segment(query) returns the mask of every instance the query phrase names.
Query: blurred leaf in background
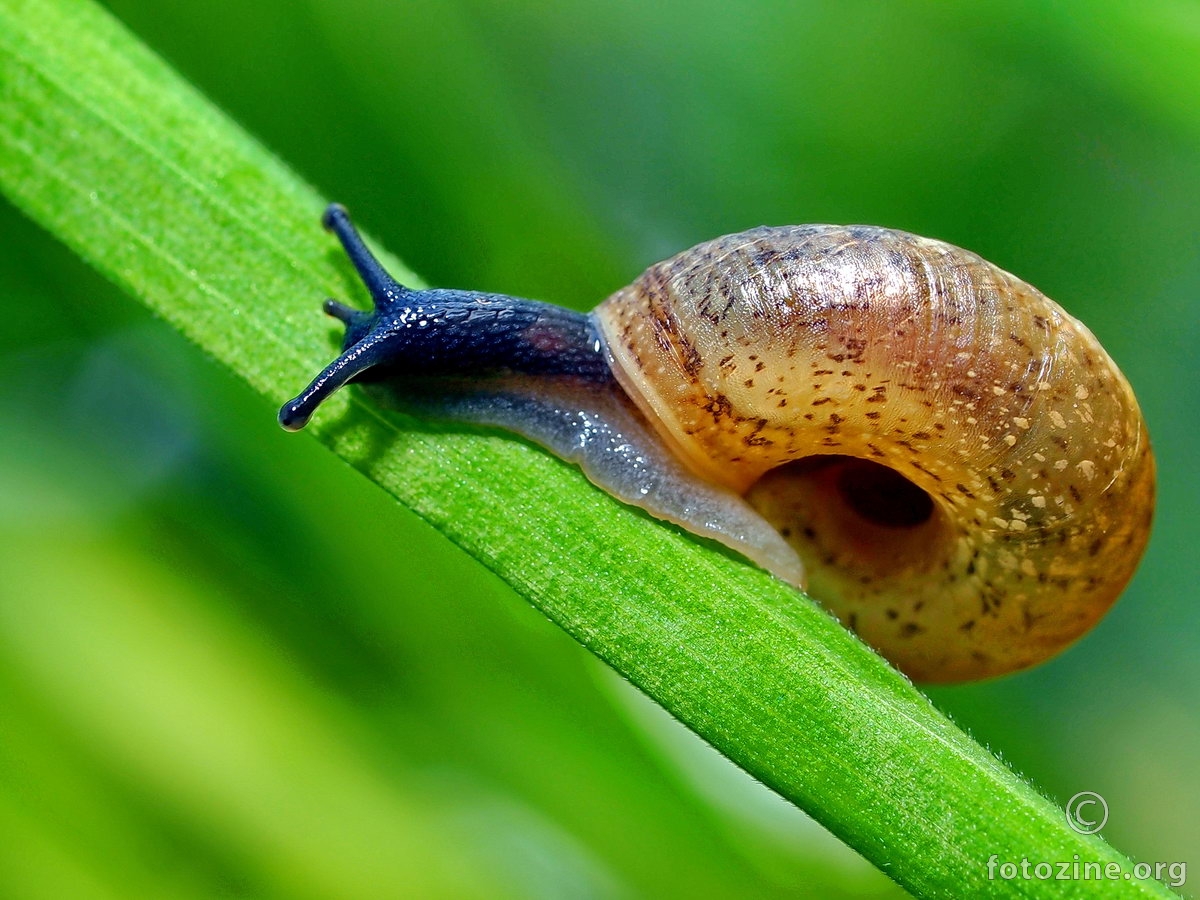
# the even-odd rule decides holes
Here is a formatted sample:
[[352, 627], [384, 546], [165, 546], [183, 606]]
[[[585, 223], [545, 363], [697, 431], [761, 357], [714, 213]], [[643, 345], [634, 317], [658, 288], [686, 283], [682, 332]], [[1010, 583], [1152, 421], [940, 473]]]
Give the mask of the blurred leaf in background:
[[[0, 281], [8, 298], [0, 346], [0, 835], [0, 894], [16, 896], [363, 896], [487, 889], [522, 896], [901, 896], [900, 890], [798, 812], [752, 782], [622, 684], [485, 571], [310, 441], [278, 432], [271, 409], [5, 206]], [[1129, 592], [1097, 630], [1056, 661], [996, 682], [930, 691], [940, 706], [1059, 802], [1088, 789], [1109, 800], [1107, 837], [1138, 860], [1200, 859], [1200, 667], [1194, 541], [1200, 482], [1189, 465], [1200, 430], [1197, 361], [1200, 248], [1200, 12], [1182, 3], [516, 3], [495, 0], [176, 2], [116, 1], [109, 7], [152, 47], [433, 283], [534, 296], [586, 309], [654, 261], [702, 240], [757, 224], [821, 221], [887, 224], [965, 245], [1037, 285], [1091, 325], [1138, 389], [1158, 452], [1162, 501], [1151, 549]]]

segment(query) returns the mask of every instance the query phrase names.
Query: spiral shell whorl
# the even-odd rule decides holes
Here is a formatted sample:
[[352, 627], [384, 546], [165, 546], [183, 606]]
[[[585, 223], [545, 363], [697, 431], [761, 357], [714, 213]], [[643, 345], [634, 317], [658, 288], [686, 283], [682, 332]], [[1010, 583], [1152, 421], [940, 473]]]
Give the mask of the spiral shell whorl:
[[[1059, 650], [1094, 624], [1121, 591], [1142, 553], [1153, 505], [1153, 462], [1142, 417], [1126, 380], [1088, 330], [1040, 292], [973, 254], [941, 242], [881, 228], [816, 225], [757, 229], [708, 242], [651, 267], [636, 282], [607, 299], [596, 312], [619, 381], [698, 474], [747, 494], [747, 499], [791, 541], [809, 567], [811, 593], [907, 673], [923, 680], [954, 681], [1023, 668]], [[860, 471], [848, 458], [872, 461], [902, 474], [934, 500], [931, 519], [902, 528], [863, 520], [848, 508], [839, 487]]]

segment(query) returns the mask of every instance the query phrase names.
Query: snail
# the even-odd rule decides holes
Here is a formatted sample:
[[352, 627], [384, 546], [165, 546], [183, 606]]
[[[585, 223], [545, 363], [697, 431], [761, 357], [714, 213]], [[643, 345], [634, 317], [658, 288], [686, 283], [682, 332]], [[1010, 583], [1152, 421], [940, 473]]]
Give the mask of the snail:
[[1064, 648], [1096, 623], [1128, 582], [1147, 542], [1154, 501], [1154, 462], [1145, 424], [1128, 382], [1088, 329], [1036, 289], [967, 250], [884, 227], [816, 225], [755, 228], [698, 245], [654, 266], [587, 314], [505, 295], [445, 289], [414, 290], [396, 283], [367, 249], [343, 208], [335, 204], [324, 215], [374, 299], [371, 313], [327, 299], [323, 309], [346, 324], [344, 352], [278, 413], [283, 428], [300, 430], [325, 398], [349, 381], [365, 382], [376, 397], [419, 413], [510, 429], [579, 465], [592, 481], [628, 503], [724, 544], [811, 595], [907, 675], [919, 681], [955, 683], [1027, 668]]

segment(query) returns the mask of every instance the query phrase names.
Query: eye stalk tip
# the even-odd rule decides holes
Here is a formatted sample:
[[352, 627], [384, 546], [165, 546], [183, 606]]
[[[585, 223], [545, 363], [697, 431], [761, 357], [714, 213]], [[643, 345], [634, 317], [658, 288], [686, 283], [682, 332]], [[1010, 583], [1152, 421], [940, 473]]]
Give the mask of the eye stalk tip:
[[336, 202], [331, 202], [326, 208], [322, 216], [322, 224], [327, 230], [334, 231], [337, 220], [348, 220], [348, 213], [345, 207], [341, 204]]
[[279, 410], [278, 419], [280, 425], [285, 431], [296, 432], [304, 428], [307, 424], [311, 417], [311, 412], [305, 409], [300, 398], [296, 398], [283, 405]]
[[348, 325], [352, 324], [357, 319], [361, 319], [365, 314], [358, 310], [332, 298], [328, 298], [323, 302], [322, 307], [323, 312], [327, 315], [337, 319]]

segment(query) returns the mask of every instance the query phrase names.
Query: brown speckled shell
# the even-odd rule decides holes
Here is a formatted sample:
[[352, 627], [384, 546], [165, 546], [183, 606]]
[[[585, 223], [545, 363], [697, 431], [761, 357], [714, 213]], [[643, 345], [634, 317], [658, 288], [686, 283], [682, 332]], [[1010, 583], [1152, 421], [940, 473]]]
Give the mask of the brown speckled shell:
[[[1144, 423], [1128, 382], [1090, 332], [1039, 291], [966, 250], [886, 228], [815, 225], [756, 229], [710, 241], [658, 264], [600, 305], [596, 314], [621, 384], [698, 474], [739, 491], [782, 531], [807, 564], [811, 594], [909, 675], [924, 681], [955, 681], [989, 676], [1029, 666], [1060, 650], [1092, 626], [1119, 595], [1143, 553], [1153, 509], [1154, 464]], [[935, 514], [916, 528], [895, 528], [860, 520], [837, 494], [837, 476], [847, 457], [872, 460], [901, 473], [933, 498]], [[826, 466], [811, 461], [832, 454]]]

